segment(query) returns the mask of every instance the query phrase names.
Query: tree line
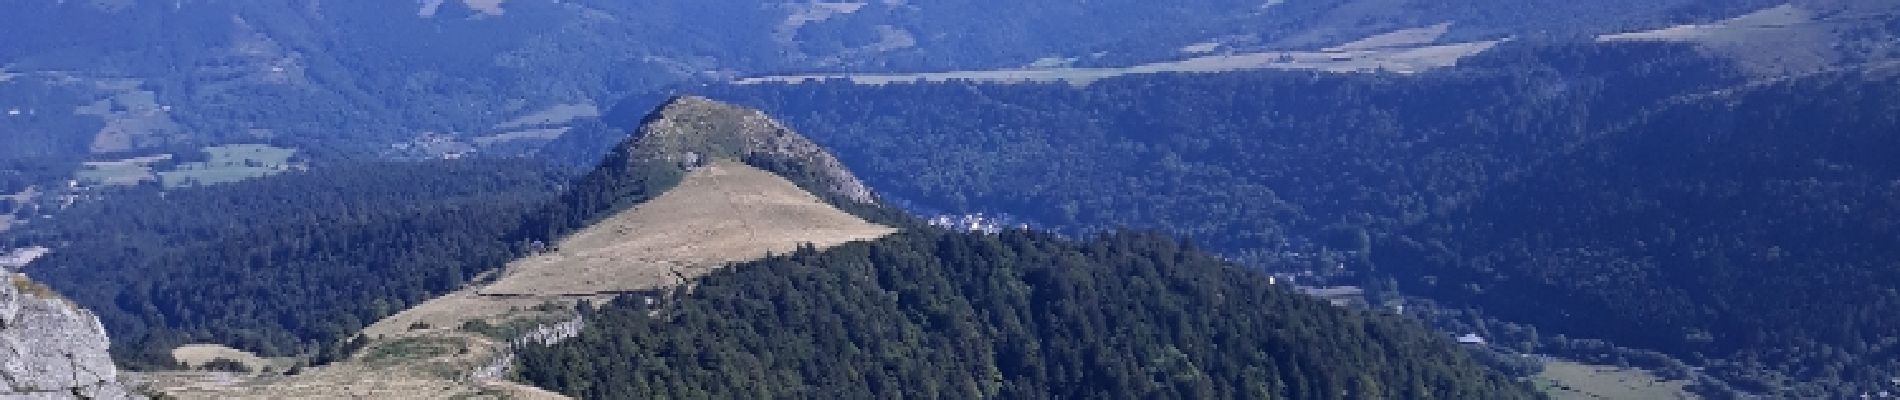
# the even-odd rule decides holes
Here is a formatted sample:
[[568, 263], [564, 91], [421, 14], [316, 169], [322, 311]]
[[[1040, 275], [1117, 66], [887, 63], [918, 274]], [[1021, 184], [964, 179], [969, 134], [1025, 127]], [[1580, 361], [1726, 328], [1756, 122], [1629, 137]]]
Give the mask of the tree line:
[[549, 347], [531, 347], [520, 352], [520, 376], [534, 384], [580, 398], [1276, 398], [1303, 399], [1390, 398], [1535, 398], [1529, 387], [1482, 366], [1444, 337], [1403, 318], [1339, 307], [1294, 292], [1256, 270], [1238, 267], [1176, 240], [1153, 234], [1113, 234], [1078, 242], [1023, 230], [991, 235], [916, 228], [876, 242], [847, 244], [824, 252], [811, 247], [720, 270], [657, 305], [627, 298], [583, 311], [588, 325], [577, 338]]

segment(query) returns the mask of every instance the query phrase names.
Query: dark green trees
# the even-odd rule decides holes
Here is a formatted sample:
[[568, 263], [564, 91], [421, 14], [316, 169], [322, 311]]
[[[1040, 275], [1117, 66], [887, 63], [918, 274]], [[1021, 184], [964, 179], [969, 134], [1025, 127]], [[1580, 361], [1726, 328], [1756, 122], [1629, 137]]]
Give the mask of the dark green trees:
[[[1542, 331], [1597, 338], [1706, 362], [1709, 370], [1733, 382], [1737, 388], [1799, 398], [1842, 398], [1896, 388], [1892, 372], [1900, 367], [1900, 318], [1900, 239], [1900, 161], [1891, 153], [1900, 143], [1900, 82], [1888, 67], [1811, 76], [1709, 95], [1655, 110], [1627, 129], [1611, 131], [1490, 190], [1465, 207], [1426, 222], [1385, 243], [1374, 253], [1380, 265], [1409, 276], [1400, 284], [1441, 299], [1480, 307], [1503, 318], [1536, 324]], [[1420, 284], [1425, 276], [1475, 285]]]
[[331, 354], [363, 326], [432, 296], [456, 289], [475, 275], [511, 260], [517, 254], [505, 236], [519, 226], [521, 218], [551, 197], [553, 177], [535, 163], [496, 160], [350, 164], [252, 181], [162, 192], [145, 188], [105, 193], [106, 199], [81, 203], [56, 218], [7, 235], [25, 243], [44, 244], [56, 250], [30, 267], [28, 271], [99, 315], [115, 342], [113, 348], [119, 361], [132, 365], [164, 365], [170, 347], [194, 341], [222, 343], [276, 357], [311, 352]]
[[923, 229], [868, 243], [850, 244], [826, 251], [810, 249], [737, 266], [715, 274], [655, 310], [643, 302], [614, 302], [586, 315], [590, 325], [579, 338], [552, 347], [528, 349], [521, 354], [522, 376], [536, 384], [582, 398], [1297, 398], [1324, 399], [1373, 398], [1503, 399], [1532, 397], [1526, 388], [1479, 366], [1447, 340], [1412, 323], [1328, 305], [1271, 284], [1264, 274], [1231, 266], [1210, 255], [1155, 235], [1114, 235], [1077, 243], [1037, 233], [965, 234]]

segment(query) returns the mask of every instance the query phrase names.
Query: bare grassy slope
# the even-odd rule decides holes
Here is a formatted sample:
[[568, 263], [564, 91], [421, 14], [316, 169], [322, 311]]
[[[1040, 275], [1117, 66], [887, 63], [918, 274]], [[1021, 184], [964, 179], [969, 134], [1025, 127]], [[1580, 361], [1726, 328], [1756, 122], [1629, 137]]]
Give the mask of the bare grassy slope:
[[172, 351], [173, 358], [180, 363], [191, 368], [198, 368], [220, 359], [234, 361], [253, 371], [272, 370], [281, 370], [288, 366], [278, 360], [266, 359], [253, 353], [217, 344], [188, 344], [177, 348]]
[[646, 122], [640, 134], [617, 151], [631, 163], [608, 163], [593, 175], [604, 180], [654, 166], [686, 168], [678, 182], [656, 196], [610, 214], [567, 235], [545, 252], [517, 260], [500, 271], [492, 283], [476, 284], [397, 313], [363, 330], [370, 343], [346, 360], [293, 375], [148, 374], [150, 385], [178, 398], [420, 398], [560, 398], [556, 395], [495, 378], [510, 360], [505, 342], [537, 324], [570, 319], [573, 307], [581, 300], [605, 301], [622, 294], [675, 287], [724, 266], [794, 249], [805, 244], [825, 248], [853, 241], [872, 240], [895, 232], [843, 211], [785, 177], [742, 163], [737, 159], [765, 157], [815, 171], [813, 186], [833, 197], [867, 203], [873, 200], [868, 190], [826, 151], [757, 111], [686, 96], [670, 102]]
[[1649, 41], [1694, 43], [1714, 52], [1737, 60], [1759, 75], [1776, 76], [1816, 71], [1851, 60], [1853, 55], [1878, 58], [1894, 50], [1892, 34], [1878, 27], [1900, 15], [1900, 3], [1871, 1], [1863, 2], [1815, 0], [1785, 4], [1713, 23], [1682, 25], [1653, 30], [1602, 35], [1596, 40], [1609, 42], [1622, 41]]
[[691, 172], [679, 185], [652, 200], [601, 221], [560, 241], [553, 251], [512, 262], [493, 284], [462, 291], [414, 307], [374, 324], [364, 332], [372, 337], [397, 336], [415, 326], [456, 327], [469, 320], [483, 319], [496, 325], [550, 301], [565, 307], [579, 299], [603, 299], [619, 293], [668, 288], [710, 272], [726, 264], [752, 260], [773, 252], [789, 252], [805, 242], [824, 248], [848, 242], [874, 239], [894, 232], [891, 228], [872, 224], [833, 207], [781, 177], [740, 163], [720, 160]]
[[233, 377], [182, 373], [154, 384], [179, 398], [534, 398], [546, 394], [501, 381], [470, 379], [469, 372], [497, 358], [500, 342], [460, 329], [470, 320], [498, 327], [563, 313], [581, 299], [604, 301], [619, 293], [671, 287], [729, 264], [759, 258], [770, 252], [788, 252], [807, 242], [822, 248], [853, 241], [874, 239], [892, 233], [893, 229], [868, 222], [834, 208], [784, 178], [740, 163], [720, 160], [690, 172], [679, 185], [651, 201], [612, 216], [561, 241], [557, 250], [513, 262], [493, 284], [473, 287], [421, 304], [364, 329], [373, 344], [350, 359], [290, 377], [274, 376]]
[[562, 398], [558, 396], [543, 397], [520, 394], [525, 392], [506, 382], [465, 379], [466, 374], [496, 356], [499, 343], [479, 335], [443, 330], [378, 341], [349, 359], [323, 367], [308, 369], [296, 375], [211, 373], [149, 373], [142, 376], [148, 388], [181, 399], [471, 399]]
[[587, 295], [645, 290], [670, 286], [706, 273], [724, 264], [761, 258], [768, 252], [789, 252], [803, 242], [828, 247], [846, 242], [878, 238], [891, 232], [890, 228], [871, 224], [828, 205], [783, 178], [740, 163], [721, 160], [691, 172], [679, 186], [650, 201], [579, 232], [561, 241], [556, 252], [515, 262], [500, 280], [479, 292], [484, 295]]

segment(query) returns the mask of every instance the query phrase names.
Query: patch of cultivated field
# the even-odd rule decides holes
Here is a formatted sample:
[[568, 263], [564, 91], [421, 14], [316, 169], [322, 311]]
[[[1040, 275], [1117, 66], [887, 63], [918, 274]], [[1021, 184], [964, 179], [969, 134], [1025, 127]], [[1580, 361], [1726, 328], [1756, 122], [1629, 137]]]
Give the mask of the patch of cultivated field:
[[557, 139], [571, 129], [568, 125], [576, 118], [600, 117], [600, 110], [593, 103], [576, 103], [555, 105], [497, 124], [495, 132], [472, 140], [475, 144], [485, 146], [524, 140], [550, 140]]
[[123, 186], [136, 185], [145, 181], [158, 179], [153, 172], [152, 164], [172, 159], [172, 154], [161, 154], [157, 155], [138, 157], [119, 160], [84, 162], [75, 174], [75, 178], [84, 184], [95, 185]]
[[1585, 364], [1562, 360], [1554, 360], [1545, 364], [1545, 371], [1531, 378], [1536, 387], [1556, 400], [1612, 399], [1621, 400], [1668, 400], [1701, 398], [1686, 391], [1685, 387], [1691, 382], [1686, 380], [1664, 381], [1651, 373], [1640, 369]]
[[158, 173], [161, 183], [168, 188], [198, 185], [207, 185], [233, 182], [272, 175], [294, 169], [289, 160], [297, 150], [259, 144], [235, 144], [203, 148], [208, 157], [207, 161], [180, 164], [175, 169]]
[[427, 335], [409, 336], [374, 342], [348, 360], [321, 367], [307, 368], [294, 375], [171, 372], [138, 374], [138, 379], [148, 388], [179, 399], [521, 399], [562, 398], [558, 395], [507, 383], [466, 379], [468, 372], [492, 360], [500, 343], [478, 335], [446, 331], [432, 331]]
[[600, 110], [593, 104], [587, 103], [556, 105], [497, 124], [495, 128], [502, 131], [512, 131], [526, 128], [545, 127], [556, 125], [565, 125], [577, 118], [600, 116]]
[[1414, 47], [1432, 44], [1448, 32], [1452, 24], [1448, 22], [1431, 26], [1399, 30], [1392, 32], [1372, 36], [1352, 42], [1324, 49], [1328, 52], [1344, 52], [1372, 50], [1399, 47]]
[[154, 179], [150, 166], [144, 164], [109, 162], [102, 163], [85, 163], [76, 174], [76, 178], [83, 183], [114, 186], [126, 186], [135, 185], [141, 182]]
[[1221, 43], [1213, 41], [1189, 44], [1178, 49], [1179, 52], [1190, 54], [1198, 54], [1211, 53], [1219, 49], [1222, 45]]
[[190, 368], [199, 368], [213, 361], [220, 359], [231, 360], [243, 365], [250, 371], [281, 371], [289, 366], [289, 363], [263, 358], [249, 352], [214, 344], [188, 344], [174, 349], [171, 353], [175, 360]]
[[174, 158], [171, 153], [109, 161], [84, 162], [74, 178], [87, 185], [136, 185], [143, 182], [156, 180], [168, 188], [225, 183], [272, 175], [298, 168], [290, 162], [297, 150], [258, 144], [236, 144], [203, 148], [208, 160], [201, 162], [182, 163], [169, 170], [155, 172], [154, 165]]
[[1252, 70], [1307, 70], [1342, 73], [1382, 71], [1400, 73], [1413, 73], [1455, 65], [1459, 60], [1488, 50], [1503, 41], [1485, 41], [1430, 46], [1396, 47], [1339, 51], [1306, 51], [1268, 52], [1202, 56], [1183, 60], [1114, 68], [1035, 68], [890, 74], [848, 73], [769, 76], [745, 78], [732, 83], [741, 85], [775, 83], [793, 84], [842, 78], [858, 85], [882, 85], [898, 83], [968, 81], [991, 83], [1018, 83], [1065, 82], [1080, 86], [1103, 79], [1126, 75], [1165, 73], [1211, 73]]
[[119, 152], [144, 147], [167, 136], [181, 131], [182, 127], [170, 118], [168, 109], [158, 103], [154, 92], [139, 89], [140, 82], [135, 80], [101, 80], [93, 83], [97, 89], [112, 95], [92, 103], [74, 108], [74, 113], [78, 115], [94, 116], [102, 119], [106, 125], [94, 135], [90, 150], [95, 153]]
[[464, 5], [479, 12], [489, 15], [502, 15], [506, 11], [501, 7], [506, 0], [463, 0]]
[[1844, 56], [1836, 47], [1853, 36], [1848, 32], [1877, 30], [1900, 13], [1900, 2], [1847, 2], [1833, 5], [1807, 5], [1832, 8], [1812, 9], [1794, 4], [1785, 4], [1714, 23], [1681, 25], [1652, 30], [1602, 35], [1595, 39], [1605, 42], [1626, 41], [1652, 41], [1693, 43], [1740, 61], [1742, 65], [1761, 75], [1779, 75], [1821, 69], [1840, 61]]
[[860, 2], [813, 2], [811, 3], [788, 3], [781, 5], [787, 8], [789, 12], [786, 18], [774, 30], [773, 36], [774, 40], [783, 44], [790, 44], [795, 40], [798, 29], [805, 25], [824, 21], [836, 16], [855, 13], [868, 3]]
[[479, 145], [485, 146], [514, 141], [525, 140], [556, 140], [572, 128], [566, 127], [557, 128], [536, 128], [500, 133], [475, 138], [471, 141]]
[[1813, 22], [1813, 16], [1809, 11], [1792, 4], [1785, 4], [1715, 23], [1681, 25], [1655, 30], [1601, 35], [1596, 39], [1600, 41], [1690, 41], [1722, 38], [1746, 34], [1750, 31], [1778, 31]]

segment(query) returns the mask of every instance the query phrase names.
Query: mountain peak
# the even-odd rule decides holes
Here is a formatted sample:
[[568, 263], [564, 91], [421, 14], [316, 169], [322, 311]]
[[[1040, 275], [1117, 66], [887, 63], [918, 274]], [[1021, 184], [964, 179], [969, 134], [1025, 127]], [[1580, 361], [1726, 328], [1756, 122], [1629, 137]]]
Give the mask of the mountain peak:
[[[875, 204], [875, 198], [867, 187], [825, 149], [760, 111], [698, 96], [677, 96], [668, 100], [644, 120], [633, 138], [616, 150], [616, 156], [623, 154], [639, 163], [662, 162], [689, 168], [713, 159], [725, 159], [750, 163], [766, 163], [789, 167], [806, 176], [809, 181], [800, 183], [826, 197], [835, 197], [863, 204]], [[775, 171], [783, 175], [793, 171]]]
[[653, 199], [670, 190], [696, 170], [724, 161], [746, 164], [782, 177], [831, 205], [849, 209], [856, 205], [877, 205], [871, 190], [824, 148], [784, 126], [761, 111], [696, 96], [679, 96], [669, 99], [645, 118], [632, 136], [612, 150], [594, 170], [580, 179], [546, 215], [547, 221], [528, 223], [525, 234], [548, 241], [588, 226], [608, 216]]
[[672, 110], [713, 109], [743, 110], [746, 108], [718, 101], [706, 97], [695, 95], [673, 95], [656, 108], [656, 114]]

